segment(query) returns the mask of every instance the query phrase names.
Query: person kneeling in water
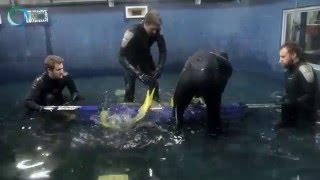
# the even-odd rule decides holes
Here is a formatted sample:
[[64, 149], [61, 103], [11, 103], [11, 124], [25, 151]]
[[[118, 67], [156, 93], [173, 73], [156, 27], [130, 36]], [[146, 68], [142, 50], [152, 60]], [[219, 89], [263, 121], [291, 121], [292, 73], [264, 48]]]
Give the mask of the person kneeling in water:
[[76, 86], [70, 74], [64, 71], [63, 61], [65, 61], [61, 57], [54, 55], [50, 55], [45, 58], [44, 63], [44, 70], [46, 71], [34, 80], [32, 85], [31, 90], [27, 97], [25, 101], [25, 106], [30, 110], [39, 111], [43, 111], [43, 106], [56, 105], [54, 106], [62, 105], [67, 102], [68, 99], [64, 96], [62, 92], [65, 87], [67, 87], [70, 93], [71, 97], [69, 101], [75, 102], [79, 100], [80, 97]]

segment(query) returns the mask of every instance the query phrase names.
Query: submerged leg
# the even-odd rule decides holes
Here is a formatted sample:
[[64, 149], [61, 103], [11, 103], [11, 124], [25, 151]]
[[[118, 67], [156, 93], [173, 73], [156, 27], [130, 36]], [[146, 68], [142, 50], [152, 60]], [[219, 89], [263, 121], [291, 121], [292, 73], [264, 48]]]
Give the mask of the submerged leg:
[[221, 98], [221, 94], [216, 94], [218, 95], [208, 96], [204, 97], [207, 107], [207, 134], [212, 135], [216, 135], [221, 133], [222, 132], [222, 128], [220, 114]]
[[283, 104], [281, 108], [282, 109], [281, 116], [281, 121], [278, 123], [277, 123], [275, 128], [278, 129], [292, 127], [296, 124], [296, 120], [297, 114], [296, 112], [298, 111], [295, 107], [291, 105], [287, 105]]
[[135, 77], [132, 75], [128, 73], [125, 73], [125, 78], [124, 76], [125, 82], [125, 90], [124, 101], [127, 102], [132, 102], [134, 101], [135, 85]]
[[193, 93], [186, 91], [179, 91], [179, 90], [175, 92], [174, 99], [174, 103], [173, 112], [174, 118], [176, 122], [176, 127], [178, 130], [181, 129], [181, 128], [183, 124], [183, 117], [185, 110], [188, 106], [189, 105], [191, 100], [192, 100], [193, 94]]

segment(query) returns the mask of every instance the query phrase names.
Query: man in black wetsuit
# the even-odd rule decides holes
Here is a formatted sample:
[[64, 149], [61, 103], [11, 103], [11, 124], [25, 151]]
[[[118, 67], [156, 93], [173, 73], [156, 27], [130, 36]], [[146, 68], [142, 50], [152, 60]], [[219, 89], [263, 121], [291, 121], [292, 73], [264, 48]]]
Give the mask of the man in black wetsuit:
[[25, 104], [28, 109], [38, 111], [43, 111], [43, 106], [52, 105], [62, 105], [66, 103], [67, 99], [62, 92], [65, 87], [67, 87], [71, 95], [70, 100], [74, 102], [79, 100], [79, 96], [78, 91], [74, 82], [71, 77], [68, 73], [64, 71], [63, 63], [63, 59], [61, 57], [54, 55], [48, 55], [44, 61], [44, 66], [45, 72], [34, 80], [31, 90], [29, 94], [26, 99]]
[[[159, 87], [157, 79], [161, 76], [166, 59], [166, 45], [164, 37], [162, 33], [161, 28], [162, 21], [160, 16], [158, 12], [154, 10], [150, 10], [146, 15], [143, 23], [137, 24], [132, 27], [125, 32], [121, 44], [119, 61], [124, 68], [125, 74], [124, 76], [125, 80], [125, 93], [124, 102], [134, 102], [135, 83], [136, 77], [145, 85], [150, 89], [155, 88], [154, 100], [159, 101]], [[155, 64], [152, 57], [150, 49], [154, 42], [157, 42], [159, 51], [159, 60], [157, 66]]]
[[215, 50], [207, 51], [209, 50], [200, 50], [191, 55], [186, 62], [184, 67], [181, 73], [175, 90], [174, 97], [174, 105], [173, 109], [175, 118], [177, 123], [177, 130], [180, 130], [183, 124], [183, 115], [185, 110], [188, 106], [193, 97], [202, 97], [207, 107], [207, 135], [216, 135], [222, 132], [222, 128], [220, 116], [220, 108], [222, 95], [229, 79], [231, 77], [233, 69], [228, 57], [227, 53], [221, 51]]
[[282, 104], [282, 119], [278, 125], [277, 123], [277, 128], [290, 127], [298, 125], [307, 126], [313, 124], [315, 120], [316, 104], [317, 95], [318, 91], [318, 86], [317, 77], [311, 65], [310, 65], [303, 59], [302, 54], [302, 49], [296, 43], [288, 42], [281, 46], [280, 51], [280, 62], [284, 68], [288, 69], [285, 74], [285, 88], [286, 94], [283, 99]]

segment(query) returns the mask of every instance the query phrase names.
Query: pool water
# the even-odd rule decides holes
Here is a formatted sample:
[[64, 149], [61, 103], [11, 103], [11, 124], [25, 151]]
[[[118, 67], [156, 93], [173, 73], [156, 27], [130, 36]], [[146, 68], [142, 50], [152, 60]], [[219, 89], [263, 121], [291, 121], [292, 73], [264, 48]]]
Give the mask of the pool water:
[[[21, 103], [32, 82], [21, 82], [9, 84], [1, 85], [0, 92], [6, 100], [0, 102], [1, 132], [0, 179], [96, 179], [101, 175], [120, 174], [127, 174], [130, 180], [159, 179], [223, 179], [262, 179], [285, 179], [292, 180], [319, 179], [320, 173], [320, 134], [316, 126], [311, 130], [290, 130], [274, 131], [273, 126], [280, 119], [280, 114], [277, 109], [251, 109], [243, 119], [226, 121], [228, 125], [223, 135], [215, 138], [206, 137], [204, 125], [186, 126], [181, 135], [175, 135], [172, 125], [161, 125], [151, 124], [123, 132], [112, 132], [96, 124], [54, 121], [54, 117], [25, 116], [21, 107]], [[282, 90], [282, 81], [256, 73], [235, 71], [226, 89], [223, 98], [223, 105], [234, 102], [253, 103], [269, 103], [275, 100], [274, 96]], [[123, 88], [123, 81], [121, 76], [112, 76], [108, 77], [100, 77], [75, 79], [78, 88], [85, 99], [79, 104], [94, 105], [101, 105], [106, 99], [106, 94], [109, 94], [107, 101], [116, 102], [121, 102], [122, 98], [112, 94], [118, 90]], [[163, 102], [169, 102], [179, 74], [164, 74], [160, 82], [160, 94]], [[139, 83], [136, 90], [136, 102], [142, 102], [146, 91]]]

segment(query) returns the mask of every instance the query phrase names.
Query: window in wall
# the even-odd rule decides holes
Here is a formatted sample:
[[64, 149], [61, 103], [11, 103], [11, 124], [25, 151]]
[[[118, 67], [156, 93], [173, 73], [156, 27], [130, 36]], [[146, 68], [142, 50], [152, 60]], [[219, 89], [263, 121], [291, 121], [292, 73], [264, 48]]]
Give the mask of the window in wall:
[[281, 44], [288, 41], [292, 41], [298, 43], [303, 49], [305, 53], [306, 60], [313, 63], [320, 64], [320, 6], [316, 6], [312, 7], [302, 8], [287, 10], [283, 10], [283, 16], [282, 35]]

